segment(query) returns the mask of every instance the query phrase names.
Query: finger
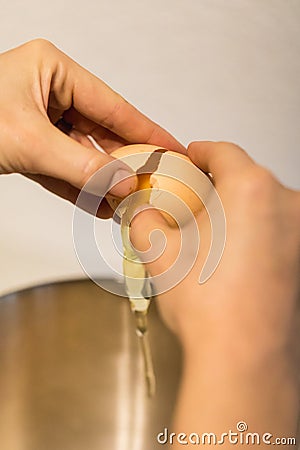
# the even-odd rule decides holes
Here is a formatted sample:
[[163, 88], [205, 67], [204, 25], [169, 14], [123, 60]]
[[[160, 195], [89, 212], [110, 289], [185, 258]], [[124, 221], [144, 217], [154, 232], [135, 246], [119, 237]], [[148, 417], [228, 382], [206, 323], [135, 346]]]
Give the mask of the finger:
[[[176, 229], [170, 227], [162, 215], [158, 210], [153, 208], [140, 211], [131, 222], [130, 233], [130, 238], [133, 245], [137, 251], [142, 262], [149, 260], [149, 254], [147, 255], [140, 252], [148, 252], [151, 247], [151, 258], [154, 262], [146, 262], [147, 269], [152, 276], [162, 273], [168, 269], [174, 262], [178, 254], [179, 248], [177, 243], [181, 240], [177, 239], [179, 231]], [[158, 249], [161, 248], [161, 243], [162, 235], [160, 234], [163, 233], [166, 245], [160, 257], [156, 258], [153, 256], [159, 253]], [[159, 230], [161, 233], [156, 235], [157, 239], [151, 233], [155, 230]]]
[[110, 153], [118, 148], [130, 144], [111, 131], [104, 127], [93, 122], [85, 117], [73, 108], [72, 108], [65, 112], [63, 116], [65, 121], [73, 125], [73, 129], [77, 130], [83, 134], [92, 136], [101, 147], [108, 153]]
[[194, 142], [189, 145], [187, 151], [189, 157], [197, 166], [205, 172], [208, 172], [212, 174], [216, 182], [229, 177], [233, 177], [241, 171], [255, 164], [243, 149], [234, 144], [225, 142], [220, 142], [203, 141], [199, 142]]
[[68, 58], [70, 67], [69, 74], [73, 81], [73, 107], [88, 119], [108, 129], [126, 141], [132, 143], [147, 143], [161, 146], [173, 150], [185, 153], [186, 150], [172, 135], [148, 118], [102, 81], [70, 59]]
[[61, 131], [76, 141], [88, 148], [96, 148], [94, 144], [88, 136], [77, 130], [73, 128], [71, 124], [67, 123], [64, 119], [59, 119], [55, 124], [56, 127]]
[[[67, 182], [43, 175], [25, 174], [26, 178], [30, 179], [35, 182], [39, 184], [50, 192], [76, 205], [76, 203], [80, 190], [76, 188]], [[91, 214], [93, 214], [100, 218], [105, 219], [111, 218], [113, 215], [113, 211], [105, 199], [102, 200], [100, 205], [95, 215], [95, 210], [88, 207], [95, 204], [95, 200], [99, 201], [100, 200], [91, 194], [88, 194], [85, 204], [80, 205], [82, 209]]]
[[[136, 178], [133, 174], [132, 170], [121, 161], [117, 161], [109, 155], [99, 151], [93, 147], [86, 147], [58, 130], [58, 129], [45, 120], [41, 120], [35, 124], [38, 131], [33, 142], [29, 160], [27, 155], [26, 172], [33, 173], [37, 173], [65, 181], [80, 190], [94, 174], [108, 163], [114, 161], [114, 164], [107, 167], [96, 181], [102, 185], [93, 186], [89, 183], [89, 191], [94, 194], [99, 194], [101, 188], [103, 193], [112, 183], [116, 185], [109, 191], [118, 197], [124, 197], [134, 190], [136, 185]], [[130, 177], [120, 182], [126, 176]]]
[[88, 148], [95, 148], [95, 147], [88, 137], [80, 132], [76, 130], [71, 130], [68, 135], [73, 139], [84, 146]]

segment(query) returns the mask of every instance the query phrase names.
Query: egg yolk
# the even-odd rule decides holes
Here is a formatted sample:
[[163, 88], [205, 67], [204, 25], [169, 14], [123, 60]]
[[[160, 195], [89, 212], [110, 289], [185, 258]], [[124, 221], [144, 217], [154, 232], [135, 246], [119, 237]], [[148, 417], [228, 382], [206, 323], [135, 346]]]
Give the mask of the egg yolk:
[[150, 173], [147, 173], [143, 174], [137, 175], [138, 182], [137, 186], [137, 190], [139, 190], [150, 189], [151, 187], [150, 178], [152, 174]]

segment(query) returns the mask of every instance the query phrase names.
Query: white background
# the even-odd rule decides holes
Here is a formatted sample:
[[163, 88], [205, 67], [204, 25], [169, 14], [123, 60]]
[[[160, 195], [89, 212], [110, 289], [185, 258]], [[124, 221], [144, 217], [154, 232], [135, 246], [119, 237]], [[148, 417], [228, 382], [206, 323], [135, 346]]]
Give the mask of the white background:
[[[81, 64], [96, 74], [152, 118], [176, 135], [185, 144], [196, 139], [230, 140], [238, 143], [262, 164], [269, 167], [289, 187], [300, 188], [299, 168], [300, 164], [299, 140], [300, 94], [300, 0], [111, 0], [107, 1], [33, 0], [8, 2], [0, 0], [0, 51], [6, 50], [28, 40], [38, 37], [49, 39]], [[19, 175], [0, 176], [0, 294], [41, 282], [84, 275], [74, 253], [72, 239], [72, 206]], [[109, 223], [102, 223], [100, 227], [107, 253], [111, 251], [107, 238]], [[99, 274], [108, 274], [107, 268], [99, 266]]]

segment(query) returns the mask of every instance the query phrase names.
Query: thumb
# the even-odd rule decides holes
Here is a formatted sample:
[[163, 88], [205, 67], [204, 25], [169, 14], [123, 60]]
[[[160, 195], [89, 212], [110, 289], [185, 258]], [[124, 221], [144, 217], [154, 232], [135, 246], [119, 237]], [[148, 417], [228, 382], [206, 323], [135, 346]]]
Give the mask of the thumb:
[[[36, 127], [38, 133], [32, 141], [27, 146], [30, 150], [30, 154], [27, 159], [28, 163], [26, 168], [29, 173], [41, 174], [56, 178], [67, 182], [81, 190], [93, 174], [94, 175], [101, 168], [106, 168], [96, 178], [95, 183], [89, 184], [88, 191], [96, 195], [103, 191], [112, 187], [110, 191], [113, 195], [124, 197], [134, 191], [136, 184], [136, 178], [133, 172], [128, 166], [105, 153], [98, 150], [92, 146], [87, 147], [63, 133], [51, 124], [43, 121], [40, 127]], [[106, 167], [105, 165], [112, 162], [115, 162]], [[130, 177], [124, 180], [122, 180], [126, 177]]]
[[137, 209], [134, 217], [131, 223], [130, 232], [130, 238], [131, 242], [142, 262], [144, 262], [149, 273], [153, 276], [158, 275], [166, 271], [174, 262], [176, 258], [178, 249], [176, 243], [179, 241], [178, 236], [179, 230], [171, 227], [159, 211], [148, 204]]

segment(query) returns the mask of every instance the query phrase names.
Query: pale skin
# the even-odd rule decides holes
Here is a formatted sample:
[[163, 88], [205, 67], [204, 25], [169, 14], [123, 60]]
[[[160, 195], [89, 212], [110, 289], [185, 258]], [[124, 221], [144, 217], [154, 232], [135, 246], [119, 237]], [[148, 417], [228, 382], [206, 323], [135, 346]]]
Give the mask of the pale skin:
[[[166, 131], [145, 116], [98, 78], [86, 70], [46, 40], [37, 39], [0, 55], [0, 77], [1, 95], [0, 118], [0, 174], [21, 173], [39, 183], [47, 189], [68, 200], [75, 202], [80, 190], [94, 173], [106, 164], [114, 159], [108, 154], [123, 145], [141, 142], [155, 144], [185, 153], [184, 147]], [[136, 182], [135, 177], [124, 181], [113, 188], [113, 194], [123, 197], [134, 190]], [[68, 136], [53, 125], [63, 116], [65, 121], [74, 125]], [[104, 202], [99, 213], [100, 217], [110, 217], [112, 212], [108, 205]], [[96, 149], [88, 138], [89, 134], [106, 152], [101, 152]], [[128, 167], [120, 163], [119, 168], [131, 171]], [[117, 181], [119, 175], [115, 172], [110, 175]], [[111, 180], [102, 180], [106, 185]]]
[[[224, 255], [216, 272], [204, 285], [198, 285], [198, 277], [210, 243], [210, 229], [205, 210], [197, 216], [202, 242], [197, 262], [189, 275], [173, 290], [160, 296], [158, 302], [162, 316], [166, 323], [177, 335], [182, 345], [184, 358], [184, 370], [172, 432], [214, 432], [220, 435], [230, 429], [235, 430], [236, 423], [242, 420], [248, 423], [250, 431], [261, 433], [269, 432], [276, 436], [295, 436], [299, 409], [298, 351], [299, 319], [300, 194], [284, 187], [270, 173], [253, 162], [242, 149], [232, 144], [204, 142], [192, 143], [186, 150], [167, 132], [147, 118], [95, 76], [88, 72], [47, 41], [36, 40], [0, 55], [0, 82], [2, 87], [0, 114], [0, 174], [21, 173], [63, 198], [75, 202], [79, 192], [91, 175], [111, 160], [110, 151], [128, 143], [149, 143], [187, 154], [200, 169], [212, 173], [215, 185], [223, 203], [227, 221], [227, 240]], [[168, 238], [169, 245], [161, 258], [147, 267], [153, 275], [167, 268], [174, 259], [178, 242], [178, 230], [170, 229], [158, 211], [144, 211], [134, 219], [131, 232], [132, 241], [140, 251], [148, 248], [148, 235], [154, 227], [162, 229]], [[123, 198], [135, 189], [136, 181], [134, 177], [115, 186], [113, 193]], [[54, 126], [61, 116], [74, 126], [67, 136]], [[104, 202], [100, 212], [101, 217], [111, 217], [111, 209]], [[106, 153], [97, 151], [89, 140], [88, 134], [94, 138]], [[183, 448], [175, 440], [172, 449]]]
[[[211, 278], [203, 285], [198, 284], [199, 274], [209, 247], [210, 237], [210, 226], [204, 209], [197, 218], [202, 241], [197, 262], [190, 274], [176, 288], [159, 296], [158, 301], [161, 313], [167, 324], [177, 335], [182, 345], [184, 358], [184, 371], [172, 431], [188, 433], [214, 432], [219, 436], [229, 430], [237, 431], [236, 424], [242, 420], [248, 424], [249, 432], [270, 433], [277, 437], [296, 437], [299, 412], [299, 352], [300, 234], [300, 193], [288, 189], [281, 185], [269, 171], [259, 166], [238, 146], [229, 143], [195, 142], [188, 147], [188, 155], [199, 168], [213, 175], [215, 185], [224, 206], [227, 222], [227, 240], [223, 257], [218, 268]], [[149, 272], [154, 275], [166, 270], [174, 260], [179, 240], [178, 230], [169, 228], [158, 211], [150, 210], [138, 214], [132, 224], [131, 238], [137, 249], [143, 252], [149, 248], [148, 236], [154, 228], [163, 230], [169, 241], [163, 257], [148, 265]], [[172, 449], [183, 448], [174, 439]], [[233, 448], [227, 442], [222, 448]], [[286, 444], [275, 447], [290, 448]]]

